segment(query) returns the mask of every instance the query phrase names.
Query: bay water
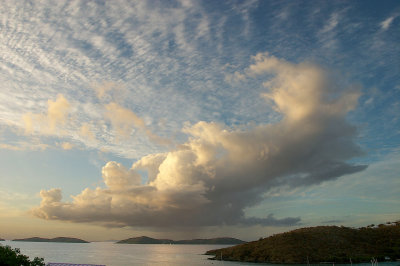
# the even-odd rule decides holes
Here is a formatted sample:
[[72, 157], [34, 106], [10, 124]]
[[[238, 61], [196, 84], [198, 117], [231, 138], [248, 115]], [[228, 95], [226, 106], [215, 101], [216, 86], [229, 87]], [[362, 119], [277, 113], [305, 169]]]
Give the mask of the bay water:
[[244, 265], [244, 264], [232, 262], [225, 262], [208, 260], [211, 256], [203, 255], [206, 251], [219, 248], [227, 247], [230, 245], [179, 245], [157, 244], [116, 244], [112, 242], [71, 243], [35, 242], [29, 242], [9, 241], [7, 240], [0, 242], [3, 246], [7, 245], [13, 248], [19, 248], [22, 254], [29, 256], [31, 260], [35, 257], [44, 258], [45, 262], [62, 263], [89, 264], [94, 264], [112, 266], [147, 265], [183, 266], [190, 265]]
[[[35, 257], [44, 258], [45, 262], [81, 264], [94, 264], [111, 266], [148, 265], [182, 266], [201, 265], [225, 266], [250, 265], [256, 266], [261, 265], [278, 265], [276, 264], [261, 264], [208, 260], [211, 256], [203, 255], [206, 251], [231, 246], [229, 245], [179, 245], [157, 244], [116, 244], [113, 242], [72, 243], [29, 242], [11, 241], [7, 240], [0, 242], [0, 245], [6, 246], [7, 245], [13, 248], [19, 248], [22, 254], [29, 256], [31, 260]], [[400, 262], [386, 262], [378, 264], [381, 266], [400, 266]], [[362, 264], [357, 264], [357, 266], [368, 266], [372, 263], [364, 263]]]

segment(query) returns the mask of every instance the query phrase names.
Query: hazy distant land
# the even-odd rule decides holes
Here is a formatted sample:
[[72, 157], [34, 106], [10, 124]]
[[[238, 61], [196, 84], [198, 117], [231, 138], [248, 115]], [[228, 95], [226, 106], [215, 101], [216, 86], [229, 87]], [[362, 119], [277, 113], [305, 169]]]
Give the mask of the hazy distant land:
[[5, 241], [5, 239], [0, 238], [0, 241]]
[[381, 224], [377, 226], [371, 225], [367, 227], [357, 228], [340, 227], [336, 226], [321, 226], [299, 229], [284, 233], [277, 234], [266, 238], [232, 247], [208, 251], [206, 255], [215, 255], [214, 259], [219, 260], [250, 262], [273, 263], [296, 263], [300, 264], [326, 262], [342, 263], [359, 262], [370, 262], [373, 257], [381, 261], [390, 260], [392, 261], [400, 259], [400, 221], [393, 223]]
[[35, 242], [52, 242], [69, 243], [88, 243], [90, 242], [81, 239], [68, 237], [58, 237], [50, 239], [46, 238], [36, 237], [30, 237], [32, 238], [16, 239], [12, 240], [12, 241], [16, 241]]
[[123, 240], [116, 242], [118, 244], [219, 244], [228, 245], [230, 244], [235, 245], [244, 243], [246, 242], [238, 239], [227, 237], [216, 238], [208, 239], [200, 239], [184, 240], [180, 240], [176, 241], [168, 239], [156, 239], [144, 236], [140, 236], [142, 237], [136, 237]]

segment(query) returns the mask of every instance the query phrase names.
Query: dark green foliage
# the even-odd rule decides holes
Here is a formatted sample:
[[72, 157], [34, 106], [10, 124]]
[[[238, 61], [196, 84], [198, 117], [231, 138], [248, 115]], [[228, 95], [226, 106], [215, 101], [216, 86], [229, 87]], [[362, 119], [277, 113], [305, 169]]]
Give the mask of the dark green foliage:
[[373, 256], [382, 262], [387, 256], [392, 260], [400, 259], [400, 223], [393, 223], [391, 224], [365, 227], [357, 229], [345, 227], [329, 226], [322, 226], [307, 228], [303, 228], [284, 233], [233, 247], [209, 251], [205, 254], [215, 255], [217, 260], [222, 256], [223, 260], [254, 262], [285, 263], [307, 263], [307, 258], [310, 263], [328, 262], [343, 263], [349, 263], [351, 257], [353, 263], [360, 262], [369, 262]]
[[28, 256], [21, 254], [19, 248], [13, 249], [9, 246], [0, 246], [0, 265], [15, 266], [45, 266], [44, 259], [42, 258], [35, 257], [33, 261], [30, 261]]

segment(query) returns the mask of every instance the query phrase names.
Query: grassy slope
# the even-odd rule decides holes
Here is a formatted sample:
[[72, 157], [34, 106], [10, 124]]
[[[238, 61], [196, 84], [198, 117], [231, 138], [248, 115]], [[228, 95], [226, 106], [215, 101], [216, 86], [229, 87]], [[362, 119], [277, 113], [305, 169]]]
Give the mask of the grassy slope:
[[315, 262], [349, 262], [350, 258], [355, 262], [368, 262], [373, 257], [378, 258], [381, 262], [386, 255], [393, 259], [400, 259], [400, 222], [395, 225], [381, 225], [376, 228], [364, 228], [356, 229], [344, 227], [330, 226], [322, 226], [299, 229], [285, 233], [279, 234], [257, 241], [228, 248], [220, 249], [206, 252], [209, 254], [213, 254], [219, 259], [222, 253], [223, 260], [228, 260], [252, 262], [293, 263], [307, 263], [307, 256], [310, 263]]

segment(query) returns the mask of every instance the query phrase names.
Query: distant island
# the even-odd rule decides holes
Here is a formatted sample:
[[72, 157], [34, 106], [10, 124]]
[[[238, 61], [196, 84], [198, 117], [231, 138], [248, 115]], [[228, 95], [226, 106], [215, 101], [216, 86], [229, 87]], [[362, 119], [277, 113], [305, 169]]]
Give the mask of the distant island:
[[76, 238], [66, 237], [58, 237], [50, 239], [46, 238], [34, 237], [30, 238], [18, 239], [11, 240], [13, 241], [17, 241], [34, 242], [50, 242], [69, 243], [90, 243], [87, 241]]
[[0, 238], [0, 241], [5, 241], [5, 239]]
[[168, 239], [156, 239], [144, 236], [140, 236], [142, 237], [136, 237], [123, 240], [116, 242], [118, 244], [208, 244], [235, 245], [244, 243], [246, 242], [238, 239], [227, 237], [216, 238], [208, 239], [200, 239], [184, 240], [180, 240], [176, 241]]
[[392, 223], [382, 224], [377, 226], [373, 225], [360, 228], [352, 228], [340, 226], [321, 226], [299, 229], [284, 233], [274, 235], [266, 238], [232, 247], [208, 251], [205, 255], [215, 255], [213, 259], [220, 260], [248, 262], [271, 263], [282, 263], [289, 264], [293, 263], [302, 264], [326, 262], [341, 263], [353, 263], [370, 262], [373, 258], [379, 261], [392, 261], [400, 259], [400, 221]]

